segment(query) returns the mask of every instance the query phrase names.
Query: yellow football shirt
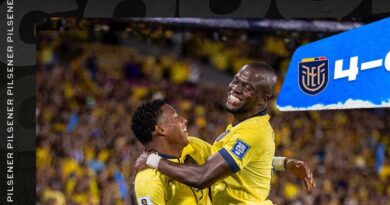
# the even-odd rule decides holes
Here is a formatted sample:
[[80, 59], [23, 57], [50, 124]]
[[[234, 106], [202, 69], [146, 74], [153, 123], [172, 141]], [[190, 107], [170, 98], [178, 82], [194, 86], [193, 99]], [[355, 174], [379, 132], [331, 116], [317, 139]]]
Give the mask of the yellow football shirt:
[[212, 154], [219, 152], [228, 163], [231, 169], [234, 174], [218, 181], [212, 187], [212, 195], [213, 205], [256, 205], [260, 204], [263, 205], [272, 204], [271, 200], [267, 200], [270, 188], [272, 169], [272, 162], [274, 155], [275, 147], [273, 130], [269, 122], [269, 115], [265, 114], [259, 114], [240, 123], [235, 126], [228, 125], [227, 130], [217, 138], [212, 147]]
[[[178, 182], [154, 169], [147, 169], [137, 173], [135, 180], [135, 190], [138, 204], [141, 205], [211, 205], [208, 189], [201, 190]], [[170, 160], [174, 162], [189, 164], [196, 164], [200, 165], [206, 162], [211, 153], [211, 145], [198, 138], [192, 137], [188, 137], [188, 145], [184, 148], [180, 159], [161, 154], [159, 155], [162, 157]]]

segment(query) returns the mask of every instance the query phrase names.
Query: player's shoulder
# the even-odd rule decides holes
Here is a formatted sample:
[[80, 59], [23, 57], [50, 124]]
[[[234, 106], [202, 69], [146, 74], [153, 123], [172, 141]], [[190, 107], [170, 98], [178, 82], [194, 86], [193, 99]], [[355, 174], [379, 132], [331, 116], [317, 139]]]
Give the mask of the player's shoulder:
[[145, 194], [151, 192], [159, 192], [167, 187], [169, 183], [169, 178], [158, 171], [154, 169], [149, 168], [144, 170], [137, 173], [135, 177], [134, 185], [135, 187], [135, 191], [139, 194]]
[[232, 134], [232, 137], [230, 137], [230, 140], [233, 144], [233, 142], [238, 145], [245, 144], [250, 147], [256, 147], [260, 149], [262, 147], [267, 146], [273, 143], [274, 139], [273, 129], [267, 119], [261, 116], [259, 117], [255, 117], [245, 122], [239, 127], [236, 128]]
[[247, 135], [251, 136], [256, 135], [262, 135], [272, 133], [273, 131], [271, 124], [270, 124], [268, 119], [269, 119], [268, 115], [264, 116], [260, 116], [251, 118], [243, 122], [236, 126], [235, 133], [239, 133], [243, 135]]
[[198, 146], [210, 146], [210, 144], [203, 140], [197, 137], [191, 136], [190, 136], [187, 138], [188, 140], [189, 145]]
[[166, 176], [162, 174], [157, 170], [155, 169], [148, 168], [146, 169], [141, 171], [136, 174], [135, 180], [135, 184], [137, 185], [143, 184], [147, 184], [144, 182], [151, 182], [156, 183], [161, 182], [162, 184], [165, 180]]

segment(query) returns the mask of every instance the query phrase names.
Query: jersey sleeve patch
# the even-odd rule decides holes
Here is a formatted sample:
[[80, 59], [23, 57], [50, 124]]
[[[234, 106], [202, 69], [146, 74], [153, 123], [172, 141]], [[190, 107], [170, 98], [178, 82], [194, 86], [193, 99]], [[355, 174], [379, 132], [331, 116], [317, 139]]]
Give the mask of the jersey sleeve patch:
[[148, 196], [144, 196], [142, 197], [138, 197], [138, 204], [141, 205], [153, 205], [153, 204], [150, 197]]
[[243, 159], [243, 158], [250, 148], [250, 146], [241, 140], [239, 139], [237, 139], [237, 140], [233, 146], [231, 150], [231, 152], [235, 155], [241, 160]]

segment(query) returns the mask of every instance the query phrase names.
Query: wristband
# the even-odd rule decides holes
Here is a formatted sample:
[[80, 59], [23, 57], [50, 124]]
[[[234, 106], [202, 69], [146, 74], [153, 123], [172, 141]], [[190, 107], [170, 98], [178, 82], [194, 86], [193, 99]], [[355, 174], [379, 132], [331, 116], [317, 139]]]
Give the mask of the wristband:
[[159, 155], [152, 153], [148, 156], [146, 163], [146, 165], [147, 165], [152, 168], [157, 169], [158, 167], [159, 161], [160, 163], [161, 157]]
[[286, 171], [285, 163], [286, 161], [286, 157], [274, 157], [273, 160], [272, 165], [275, 170], [280, 171]]

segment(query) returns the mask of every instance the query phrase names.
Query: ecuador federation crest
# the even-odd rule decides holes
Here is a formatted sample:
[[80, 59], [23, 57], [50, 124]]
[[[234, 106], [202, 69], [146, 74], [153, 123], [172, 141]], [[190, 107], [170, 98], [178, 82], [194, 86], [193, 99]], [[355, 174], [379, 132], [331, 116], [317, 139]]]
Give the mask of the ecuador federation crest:
[[304, 58], [299, 64], [298, 72], [298, 76], [299, 86], [304, 93], [311, 95], [315, 95], [321, 92], [326, 86], [328, 82], [328, 60], [324, 57], [317, 57], [313, 58]]

